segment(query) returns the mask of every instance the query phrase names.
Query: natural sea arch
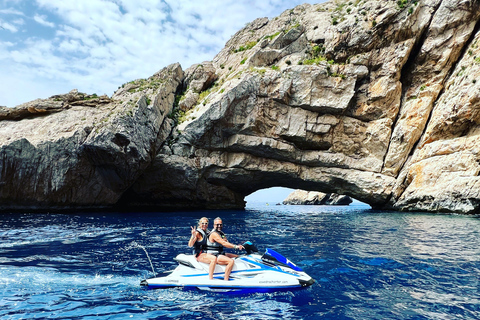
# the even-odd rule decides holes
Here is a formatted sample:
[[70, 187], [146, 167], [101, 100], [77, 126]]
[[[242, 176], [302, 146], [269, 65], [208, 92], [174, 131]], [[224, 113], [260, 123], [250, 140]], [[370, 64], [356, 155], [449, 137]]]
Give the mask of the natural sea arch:
[[[288, 196], [291, 193], [296, 190], [290, 188], [280, 187], [269, 187], [271, 188], [261, 189], [256, 191], [245, 197], [244, 199], [246, 203], [246, 208], [259, 205], [277, 205], [282, 203]], [[360, 206], [363, 208], [371, 208], [369, 205], [352, 198], [353, 202], [350, 204], [353, 206]]]

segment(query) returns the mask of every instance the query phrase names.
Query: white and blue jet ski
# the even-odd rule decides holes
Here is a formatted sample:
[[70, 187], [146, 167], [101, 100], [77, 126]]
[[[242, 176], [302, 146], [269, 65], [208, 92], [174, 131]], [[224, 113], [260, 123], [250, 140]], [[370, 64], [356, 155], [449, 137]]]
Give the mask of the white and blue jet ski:
[[197, 261], [194, 255], [179, 254], [175, 259], [179, 264], [174, 270], [166, 272], [157, 277], [150, 278], [142, 281], [141, 285], [151, 289], [175, 288], [204, 290], [218, 292], [246, 293], [255, 292], [266, 292], [298, 289], [312, 285], [315, 281], [300, 268], [277, 252], [271, 249], [267, 249], [263, 256], [259, 254], [255, 246], [249, 242], [243, 244], [248, 254], [233, 258], [235, 262], [230, 277], [230, 281], [223, 281], [224, 276], [225, 266], [217, 264], [214, 273], [214, 279], [210, 280], [208, 276], [208, 264]]

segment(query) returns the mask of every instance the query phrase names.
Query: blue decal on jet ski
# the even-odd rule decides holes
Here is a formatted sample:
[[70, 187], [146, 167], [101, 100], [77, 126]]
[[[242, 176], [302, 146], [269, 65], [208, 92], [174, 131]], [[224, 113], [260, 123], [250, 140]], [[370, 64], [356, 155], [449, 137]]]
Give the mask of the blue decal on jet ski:
[[[236, 270], [231, 272], [232, 275], [236, 273], [248, 273], [262, 271], [262, 269], [251, 269], [247, 270]], [[201, 273], [199, 274], [183, 275], [180, 277], [196, 277], [205, 276], [209, 274], [207, 273]], [[214, 273], [214, 277], [216, 275], [222, 275], [225, 273]], [[223, 280], [223, 277], [222, 278]]]

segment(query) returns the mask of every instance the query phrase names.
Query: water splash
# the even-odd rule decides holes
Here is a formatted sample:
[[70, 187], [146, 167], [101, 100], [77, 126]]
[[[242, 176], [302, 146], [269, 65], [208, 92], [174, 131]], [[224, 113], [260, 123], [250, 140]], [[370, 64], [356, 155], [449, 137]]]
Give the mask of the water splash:
[[154, 277], [156, 277], [156, 273], [153, 266], [152, 262], [149, 256], [148, 252], [145, 247], [139, 244], [135, 241], [133, 241], [130, 245], [125, 248], [127, 250], [135, 249], [139, 248], [143, 250], [145, 253], [152, 269], [152, 270]]

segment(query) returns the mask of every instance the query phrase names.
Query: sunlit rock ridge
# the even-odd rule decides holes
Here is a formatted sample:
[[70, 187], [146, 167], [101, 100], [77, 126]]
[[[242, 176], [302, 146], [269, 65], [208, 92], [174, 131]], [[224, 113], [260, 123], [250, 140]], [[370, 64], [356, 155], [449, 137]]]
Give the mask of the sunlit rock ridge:
[[282, 202], [283, 205], [348, 205], [353, 202], [351, 198], [347, 196], [335, 194], [326, 194], [321, 192], [300, 190], [293, 190]]
[[216, 208], [243, 208], [245, 196], [259, 189], [276, 186], [347, 195], [377, 208], [414, 211], [478, 213], [480, 203], [480, 125], [480, 60], [480, 1], [445, 0], [353, 1], [297, 6], [272, 19], [257, 19], [235, 34], [212, 61], [203, 62], [183, 70], [179, 64], [170, 65], [149, 78], [136, 80], [121, 86], [112, 97], [82, 94], [76, 91], [0, 110], [0, 209], [5, 210], [146, 210]]

